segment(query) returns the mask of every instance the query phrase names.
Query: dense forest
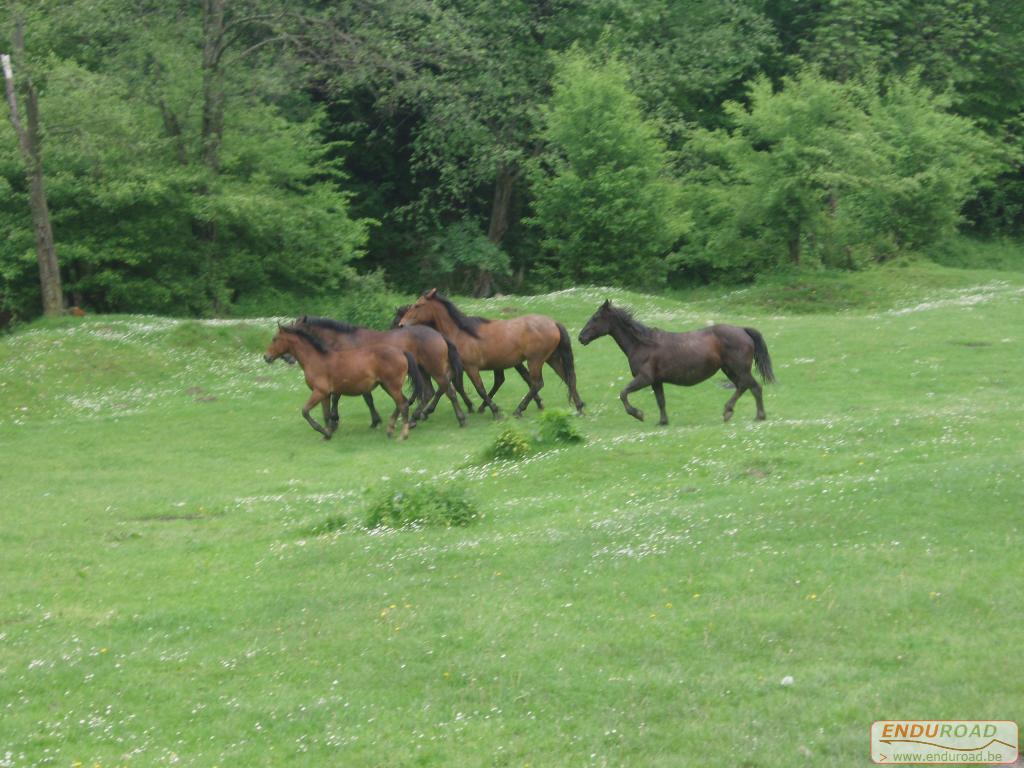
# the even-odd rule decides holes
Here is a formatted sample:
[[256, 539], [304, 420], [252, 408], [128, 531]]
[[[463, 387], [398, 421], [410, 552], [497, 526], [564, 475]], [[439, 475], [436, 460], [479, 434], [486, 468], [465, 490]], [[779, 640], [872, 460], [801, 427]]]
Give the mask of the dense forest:
[[0, 9], [0, 51], [11, 54], [12, 73], [0, 129], [0, 314], [25, 319], [41, 313], [39, 234], [31, 205], [37, 177], [48, 204], [64, 302], [97, 311], [223, 314], [253, 311], [288, 312], [310, 297], [439, 287], [479, 295], [590, 283], [653, 289], [716, 280], [742, 280], [790, 267], [851, 269], [936, 247], [962, 231], [981, 237], [1020, 235], [1024, 220], [1024, 5], [991, 0], [26, 0], [13, 0]]

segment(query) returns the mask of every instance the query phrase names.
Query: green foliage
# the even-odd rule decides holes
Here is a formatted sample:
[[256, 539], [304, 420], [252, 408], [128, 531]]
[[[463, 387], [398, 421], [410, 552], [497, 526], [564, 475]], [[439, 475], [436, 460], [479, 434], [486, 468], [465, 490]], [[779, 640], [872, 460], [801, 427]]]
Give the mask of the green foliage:
[[396, 489], [392, 488], [374, 493], [368, 505], [365, 518], [365, 526], [371, 529], [385, 527], [397, 529], [429, 527], [459, 527], [468, 525], [481, 517], [481, 513], [463, 490], [450, 484], [440, 485], [423, 484]]
[[965, 237], [958, 237], [938, 243], [927, 251], [927, 256], [938, 264], [965, 269], [986, 269], [1012, 271], [1024, 271], [1024, 255], [1021, 251], [1020, 245], [1008, 239], [992, 240], [981, 240]]
[[546, 444], [578, 444], [584, 442], [585, 438], [579, 427], [579, 417], [568, 411], [560, 409], [547, 409], [541, 413], [538, 420], [539, 430], [539, 442]]
[[349, 525], [349, 520], [344, 514], [334, 514], [305, 529], [304, 534], [311, 536], [320, 536], [332, 534], [346, 529]]
[[471, 293], [480, 271], [486, 271], [497, 277], [507, 277], [511, 271], [508, 255], [486, 237], [480, 230], [478, 225], [472, 221], [464, 219], [445, 228], [437, 237], [433, 238], [428, 254], [426, 267], [435, 284], [440, 286], [448, 293]]
[[[202, 54], [213, 17], [198, 4], [149, 4], [143, 12], [124, 0], [20, 0], [0, 6], [0, 38], [8, 40], [15, 15], [26, 20], [27, 55], [16, 65], [21, 87], [30, 75], [40, 92], [46, 184], [68, 301], [92, 310], [207, 315], [306, 305], [375, 325], [386, 315], [365, 296], [331, 310], [333, 298], [351, 293], [353, 265], [380, 270], [405, 291], [440, 283], [456, 293], [487, 289], [489, 274], [504, 291], [593, 283], [652, 286], [722, 277], [746, 279], [789, 263], [850, 269], [941, 243], [966, 224], [985, 237], [1021, 234], [1024, 208], [1024, 12], [1018, 3], [883, 0], [734, 2], [730, 0], [602, 0], [596, 3], [448, 2], [393, 0], [337, 5], [297, 0], [285, 14], [274, 0], [232, 0], [225, 4], [224, 50], [214, 65]], [[0, 119], [0, 317], [30, 318], [38, 312], [38, 278], [24, 172], [11, 127]]]
[[667, 257], [690, 222], [681, 205], [680, 188], [670, 174], [668, 153], [653, 123], [644, 119], [638, 99], [628, 89], [626, 68], [614, 59], [599, 65], [575, 48], [558, 59], [551, 104], [546, 113], [544, 137], [551, 148], [550, 155], [532, 168], [534, 224], [544, 232], [545, 270], [555, 281], [648, 286], [663, 285], [668, 267]]
[[506, 425], [501, 430], [491, 445], [484, 451], [484, 455], [487, 460], [515, 460], [525, 456], [532, 450], [529, 440], [519, 429], [511, 425]]
[[[323, 115], [303, 98], [286, 105], [251, 96], [276, 90], [260, 79], [266, 73], [237, 71], [231, 84], [242, 93], [227, 102], [218, 169], [212, 169], [200, 159], [200, 127], [194, 93], [202, 79], [200, 46], [172, 24], [137, 30], [130, 16], [116, 22], [120, 33], [140, 33], [150, 49], [143, 51], [125, 42], [103, 54], [78, 52], [85, 63], [44, 52], [47, 40], [75, 53], [74, 44], [49, 35], [43, 16], [35, 20], [27, 41], [37, 47], [32, 72], [41, 86], [40, 112], [45, 131], [43, 150], [47, 189], [65, 288], [73, 301], [91, 310], [204, 314], [224, 311], [230, 304], [267, 290], [316, 295], [337, 290], [365, 243], [368, 223], [349, 216], [349, 196], [339, 185], [344, 176], [326, 154], [331, 145], [322, 136]], [[0, 282], [0, 303], [22, 317], [35, 313], [32, 237], [24, 176], [9, 127], [0, 128], [0, 176], [11, 193], [0, 198]], [[75, 3], [56, 17], [67, 22], [79, 4]]]
[[336, 290], [312, 295], [273, 289], [264, 289], [235, 303], [229, 310], [233, 315], [247, 317], [295, 317], [305, 314], [331, 317], [347, 323], [381, 329], [389, 327], [397, 301], [384, 279], [383, 272], [379, 271], [362, 274], [347, 268], [343, 282]]
[[750, 88], [749, 105], [728, 104], [732, 130], [695, 131], [687, 148], [686, 197], [695, 214], [694, 232], [675, 263], [686, 274], [729, 274], [746, 277], [788, 263], [854, 268], [928, 245], [954, 233], [962, 205], [981, 182], [999, 168], [997, 148], [970, 120], [950, 113], [948, 101], [934, 94], [913, 76], [890, 80], [838, 83], [808, 69], [795, 78], [785, 78], [779, 91], [766, 79], [756, 80]]

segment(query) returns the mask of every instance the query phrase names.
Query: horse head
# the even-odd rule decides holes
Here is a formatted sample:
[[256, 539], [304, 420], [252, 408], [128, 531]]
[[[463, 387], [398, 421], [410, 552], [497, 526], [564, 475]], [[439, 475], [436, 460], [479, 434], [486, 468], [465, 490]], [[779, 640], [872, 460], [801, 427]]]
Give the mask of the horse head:
[[611, 328], [611, 316], [613, 308], [610, 301], [606, 300], [591, 317], [581, 331], [578, 337], [581, 344], [585, 346], [594, 340], [609, 333]]

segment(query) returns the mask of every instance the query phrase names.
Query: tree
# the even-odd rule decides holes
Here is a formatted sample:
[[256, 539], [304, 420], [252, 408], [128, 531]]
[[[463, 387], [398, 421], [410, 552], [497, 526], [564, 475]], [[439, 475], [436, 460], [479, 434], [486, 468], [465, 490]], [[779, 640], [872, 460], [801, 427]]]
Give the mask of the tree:
[[534, 214], [531, 221], [543, 234], [545, 272], [558, 281], [656, 286], [664, 283], [671, 251], [688, 226], [688, 218], [680, 204], [679, 186], [671, 176], [668, 154], [654, 124], [644, 119], [638, 98], [628, 90], [626, 67], [615, 59], [598, 65], [576, 48], [558, 59], [552, 101], [547, 111], [543, 136], [551, 151], [532, 171]]
[[968, 119], [951, 114], [949, 100], [936, 95], [915, 76], [841, 83], [824, 78], [812, 69], [784, 79], [779, 91], [764, 77], [751, 84], [748, 107], [735, 102], [726, 108], [732, 123], [729, 130], [695, 131], [685, 153], [688, 166], [686, 195], [697, 222], [677, 264], [684, 270], [703, 276], [725, 273], [747, 277], [786, 263], [854, 267], [907, 250], [919, 249], [954, 231], [964, 202], [998, 167], [996, 146]]
[[[29, 190], [29, 205], [32, 216], [43, 312], [47, 315], [58, 315], [65, 309], [59, 264], [57, 258], [45, 188], [42, 157], [42, 132], [40, 122], [38, 93], [30, 76], [25, 78], [26, 110], [27, 127], [22, 125], [18, 108], [14, 73], [10, 56], [3, 53], [1, 57], [10, 122], [15, 133], [23, 160]], [[25, 61], [24, 24], [20, 16], [14, 18], [12, 41], [14, 54], [22, 65]]]

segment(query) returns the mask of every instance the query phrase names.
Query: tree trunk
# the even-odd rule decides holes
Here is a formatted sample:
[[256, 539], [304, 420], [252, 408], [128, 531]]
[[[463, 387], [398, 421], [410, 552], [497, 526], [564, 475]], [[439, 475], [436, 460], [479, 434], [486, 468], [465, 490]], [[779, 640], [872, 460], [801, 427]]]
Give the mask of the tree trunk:
[[[2, 63], [10, 120], [18, 139], [25, 166], [27, 180], [30, 192], [30, 207], [33, 221], [43, 309], [44, 315], [57, 315], [63, 312], [64, 302], [59, 265], [56, 253], [45, 191], [41, 150], [41, 134], [39, 122], [38, 95], [30, 78], [26, 78], [26, 106], [27, 128], [22, 127], [18, 110], [13, 71], [10, 56], [2, 55]], [[13, 40], [15, 56], [23, 60], [24, 48], [23, 28], [20, 19], [15, 22]]]
[[[502, 164], [497, 172], [493, 202], [487, 237], [494, 245], [499, 245], [509, 226], [512, 197], [515, 183], [518, 177], [518, 170]], [[484, 297], [490, 295], [494, 289], [493, 276], [489, 270], [484, 269], [480, 272], [474, 292], [475, 297]]]
[[201, 135], [201, 150], [203, 163], [215, 173], [219, 171], [220, 153], [223, 133], [225, 100], [223, 71], [221, 65], [221, 58], [223, 51], [225, 28], [225, 0], [203, 0], [203, 25], [204, 37], [202, 58], [203, 97]]
[[799, 265], [801, 258], [801, 245], [800, 241], [801, 237], [800, 227], [798, 224], [791, 227], [788, 243], [789, 256], [792, 264]]

